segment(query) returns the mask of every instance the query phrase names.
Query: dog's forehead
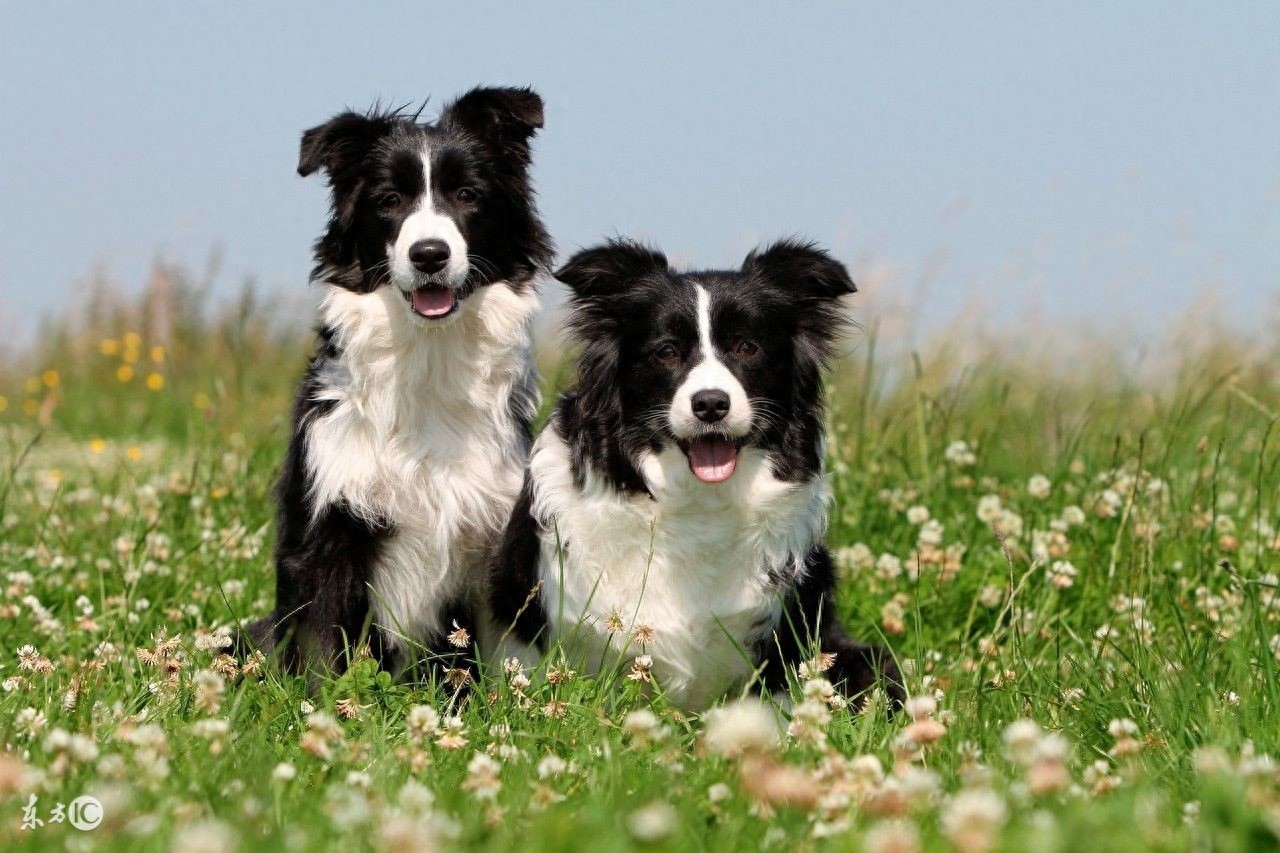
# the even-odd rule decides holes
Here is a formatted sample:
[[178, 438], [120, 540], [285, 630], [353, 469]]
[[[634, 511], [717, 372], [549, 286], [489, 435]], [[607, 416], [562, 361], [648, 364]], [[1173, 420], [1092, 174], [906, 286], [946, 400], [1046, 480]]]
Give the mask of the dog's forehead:
[[411, 183], [427, 170], [434, 172], [441, 170], [455, 172], [478, 162], [472, 155], [474, 151], [468, 140], [432, 125], [406, 125], [405, 128], [389, 137], [383, 151], [383, 166], [395, 183]]
[[719, 316], [748, 309], [755, 305], [762, 305], [769, 301], [764, 293], [760, 283], [741, 271], [731, 270], [715, 270], [687, 274], [685, 277], [694, 293], [699, 289], [706, 294], [708, 310], [713, 320]]
[[632, 280], [619, 295], [617, 308], [631, 318], [624, 327], [630, 332], [643, 337], [659, 334], [673, 334], [694, 323], [696, 316], [696, 298], [694, 288], [681, 277], [655, 273]]

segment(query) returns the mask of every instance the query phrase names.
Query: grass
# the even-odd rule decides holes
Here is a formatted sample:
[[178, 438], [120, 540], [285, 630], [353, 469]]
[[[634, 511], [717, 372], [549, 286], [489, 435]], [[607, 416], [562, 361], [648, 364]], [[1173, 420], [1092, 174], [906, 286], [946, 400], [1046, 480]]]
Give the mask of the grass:
[[[774, 747], [747, 706], [733, 704], [716, 720], [687, 719], [624, 677], [598, 682], [579, 674], [489, 672], [470, 700], [454, 707], [439, 688], [396, 685], [365, 661], [315, 695], [270, 671], [238, 672], [213, 639], [238, 617], [264, 613], [272, 600], [270, 487], [284, 447], [289, 399], [308, 347], [304, 336], [255, 319], [272, 313], [250, 294], [222, 314], [198, 310], [197, 284], [170, 270], [159, 321], [154, 291], [138, 303], [115, 298], [93, 324], [53, 329], [36, 349], [0, 364], [0, 681], [0, 843], [6, 850], [88, 846], [125, 849], [668, 849], [1253, 850], [1277, 847], [1280, 824], [1280, 688], [1280, 420], [1280, 351], [1222, 334], [1181, 347], [1157, 376], [1144, 376], [1101, 347], [1055, 363], [1006, 342], [958, 354], [954, 338], [911, 360], [879, 356], [868, 332], [833, 379], [831, 545], [841, 557], [841, 613], [857, 635], [889, 642], [908, 672], [917, 720], [830, 708], [819, 684], [797, 687], [792, 733]], [[53, 808], [85, 793], [102, 801], [106, 819], [90, 833], [48, 822]], [[44, 827], [20, 829], [31, 796]]]

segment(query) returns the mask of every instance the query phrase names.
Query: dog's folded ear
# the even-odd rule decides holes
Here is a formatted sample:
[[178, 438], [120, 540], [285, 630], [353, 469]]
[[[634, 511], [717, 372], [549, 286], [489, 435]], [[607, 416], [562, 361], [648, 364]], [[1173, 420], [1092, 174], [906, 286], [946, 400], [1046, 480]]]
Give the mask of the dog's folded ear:
[[441, 124], [453, 124], [474, 134], [499, 150], [508, 153], [527, 153], [527, 141], [544, 123], [544, 107], [542, 98], [530, 88], [498, 87], [478, 87], [469, 91], [447, 106], [441, 115]]
[[577, 299], [607, 296], [621, 292], [628, 281], [650, 274], [670, 272], [668, 260], [662, 253], [634, 241], [619, 239], [578, 252], [555, 273], [555, 277], [569, 288]]
[[856, 291], [856, 287], [844, 265], [813, 243], [790, 240], [784, 240], [773, 244], [760, 251], [754, 251], [747, 256], [742, 267], [744, 273], [757, 273], [784, 287], [810, 296], [833, 299]]
[[363, 160], [376, 142], [390, 132], [394, 123], [391, 116], [375, 114], [363, 115], [348, 111], [335, 116], [327, 122], [305, 131], [302, 137], [297, 172], [305, 178], [323, 167], [332, 178], [337, 178]]

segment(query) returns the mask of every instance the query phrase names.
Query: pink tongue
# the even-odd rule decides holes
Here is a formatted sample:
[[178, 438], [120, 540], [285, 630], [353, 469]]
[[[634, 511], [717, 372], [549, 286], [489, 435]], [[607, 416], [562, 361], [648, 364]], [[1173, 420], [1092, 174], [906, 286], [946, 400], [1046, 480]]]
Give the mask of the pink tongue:
[[416, 289], [411, 293], [411, 304], [414, 311], [425, 317], [438, 317], [449, 313], [456, 303], [456, 297], [454, 291], [447, 287], [434, 287], [429, 286]]
[[737, 450], [730, 441], [722, 436], [703, 436], [690, 442], [687, 454], [691, 470], [699, 480], [709, 483], [719, 483], [725, 481], [734, 473], [737, 457]]

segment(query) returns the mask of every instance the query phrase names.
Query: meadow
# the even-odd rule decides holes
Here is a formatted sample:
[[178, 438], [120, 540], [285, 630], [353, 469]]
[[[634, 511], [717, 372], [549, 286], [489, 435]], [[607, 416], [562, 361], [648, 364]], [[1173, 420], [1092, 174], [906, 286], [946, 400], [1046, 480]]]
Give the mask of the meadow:
[[[491, 668], [461, 704], [439, 687], [398, 685], [365, 659], [314, 694], [255, 659], [242, 665], [226, 654], [226, 635], [238, 619], [264, 614], [272, 602], [272, 482], [285, 445], [291, 394], [311, 344], [295, 314], [252, 293], [218, 307], [204, 304], [201, 281], [168, 268], [137, 298], [95, 288], [82, 318], [48, 325], [33, 345], [0, 361], [0, 839], [3, 849], [175, 850], [819, 850], [1260, 850], [1280, 847], [1280, 327], [1250, 338], [1206, 323], [1158, 342], [1151, 363], [1135, 364], [1120, 346], [1037, 330], [1038, 343], [952, 330], [918, 353], [891, 353], [873, 324], [856, 333], [832, 382], [830, 544], [840, 560], [842, 614], [857, 636], [882, 639], [899, 657], [912, 699], [892, 718], [878, 696], [849, 707], [832, 693], [818, 658], [798, 672], [788, 712], [737, 699], [698, 719], [672, 709], [640, 665], [594, 680], [559, 660], [532, 671], [515, 662]], [[70, 826], [71, 802], [84, 795], [101, 802], [101, 823], [88, 832]], [[562, 354], [542, 353], [548, 387], [565, 382]]]

